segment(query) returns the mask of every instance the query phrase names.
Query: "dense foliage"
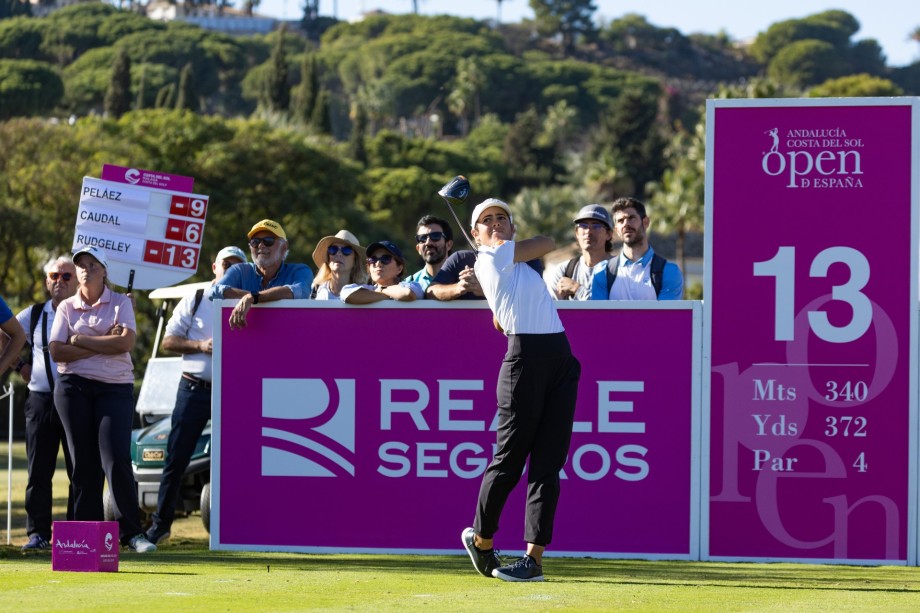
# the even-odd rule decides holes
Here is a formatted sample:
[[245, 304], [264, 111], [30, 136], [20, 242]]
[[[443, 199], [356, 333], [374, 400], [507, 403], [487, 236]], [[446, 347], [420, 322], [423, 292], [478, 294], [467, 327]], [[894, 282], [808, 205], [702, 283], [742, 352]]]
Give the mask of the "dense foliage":
[[[227, 243], [243, 244], [246, 225], [266, 216], [281, 220], [292, 239], [291, 260], [308, 262], [316, 239], [346, 226], [366, 241], [389, 238], [407, 247], [416, 219], [428, 212], [443, 213], [436, 189], [459, 172], [471, 178], [476, 198], [497, 195], [514, 202], [520, 231], [547, 233], [569, 242], [569, 212], [587, 202], [607, 202], [623, 194], [648, 198], [658, 233], [677, 235], [677, 258], [688, 233], [702, 230], [704, 172], [702, 102], [710, 96], [881, 96], [920, 93], [920, 64], [889, 68], [876, 40], [855, 39], [860, 23], [845, 11], [831, 11], [772, 24], [747, 48], [721, 34], [684, 34], [630, 13], [603, 25], [592, 21], [595, 5], [589, 0], [530, 0], [535, 20], [501, 25], [447, 16], [377, 15], [352, 24], [311, 16], [307, 33], [290, 28], [255, 36], [228, 36], [177, 21], [166, 24], [98, 2], [73, 5], [39, 18], [30, 16], [25, 3], [11, 0], [0, 4], [0, 82], [0, 238], [10, 247], [0, 253], [0, 289], [15, 307], [40, 297], [39, 266], [50, 256], [70, 249], [81, 177], [98, 176], [104, 162], [194, 176], [197, 190], [212, 196], [203, 251], [207, 255]], [[141, 320], [152, 316], [151, 304], [140, 297]]]

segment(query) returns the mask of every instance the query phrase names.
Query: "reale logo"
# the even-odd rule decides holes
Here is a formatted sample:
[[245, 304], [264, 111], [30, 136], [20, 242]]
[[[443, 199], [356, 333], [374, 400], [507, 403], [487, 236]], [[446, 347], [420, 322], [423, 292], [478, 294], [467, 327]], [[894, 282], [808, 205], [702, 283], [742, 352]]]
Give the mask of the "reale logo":
[[335, 379], [335, 399], [322, 379], [262, 379], [262, 433], [261, 476], [335, 477], [355, 474], [355, 379]]

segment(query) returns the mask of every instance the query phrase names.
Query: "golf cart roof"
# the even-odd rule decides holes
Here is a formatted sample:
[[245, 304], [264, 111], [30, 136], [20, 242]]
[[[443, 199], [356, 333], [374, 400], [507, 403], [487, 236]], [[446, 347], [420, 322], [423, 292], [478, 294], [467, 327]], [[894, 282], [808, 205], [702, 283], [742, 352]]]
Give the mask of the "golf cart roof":
[[206, 289], [211, 286], [211, 282], [206, 281], [179, 285], [155, 289], [149, 293], [149, 299], [180, 299], [187, 296], [192, 295], [199, 289]]

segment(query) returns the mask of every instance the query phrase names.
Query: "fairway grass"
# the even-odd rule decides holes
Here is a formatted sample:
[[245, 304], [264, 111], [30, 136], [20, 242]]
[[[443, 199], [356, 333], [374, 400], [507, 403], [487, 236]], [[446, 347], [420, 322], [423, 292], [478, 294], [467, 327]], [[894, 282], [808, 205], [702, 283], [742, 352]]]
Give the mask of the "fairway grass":
[[920, 569], [901, 567], [864, 567], [773, 564], [666, 562], [549, 558], [545, 560], [546, 583], [507, 583], [477, 576], [466, 555], [442, 556], [313, 555], [208, 551], [204, 542], [177, 541], [152, 554], [123, 553], [118, 573], [72, 573], [51, 571], [50, 553], [23, 555], [15, 547], [0, 548], [0, 611], [18, 612], [77, 611], [291, 611], [316, 610], [386, 611], [405, 610], [454, 611], [562, 610], [575, 611], [913, 611], [920, 607]]
[[[920, 568], [831, 566], [819, 565], [680, 562], [547, 558], [544, 565], [546, 583], [507, 583], [478, 576], [459, 544], [456, 556], [364, 555], [329, 555], [208, 551], [207, 535], [197, 514], [175, 521], [171, 538], [154, 554], [122, 552], [118, 573], [77, 573], [52, 571], [50, 551], [22, 555], [19, 547], [26, 541], [24, 508], [25, 468], [24, 447], [18, 443], [14, 448], [12, 545], [0, 544], [0, 613], [91, 611], [149, 613], [164, 611], [171, 613], [326, 610], [331, 611], [471, 611], [495, 613], [510, 611], [783, 611], [912, 611], [920, 610]], [[55, 514], [61, 516], [65, 503], [66, 479], [62, 467], [55, 479]], [[6, 478], [0, 486], [4, 507], [0, 516], [6, 524]]]

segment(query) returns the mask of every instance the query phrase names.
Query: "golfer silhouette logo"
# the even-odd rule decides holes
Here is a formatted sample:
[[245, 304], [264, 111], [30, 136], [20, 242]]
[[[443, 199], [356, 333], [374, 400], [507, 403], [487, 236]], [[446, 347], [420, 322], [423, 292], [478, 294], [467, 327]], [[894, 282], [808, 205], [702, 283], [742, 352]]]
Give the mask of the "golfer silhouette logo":
[[764, 133], [772, 138], [772, 145], [770, 149], [767, 153], [777, 153], [778, 151], [779, 143], [778, 128], [772, 128]]
[[330, 388], [322, 379], [262, 379], [262, 429], [261, 476], [335, 477], [355, 474], [354, 460], [355, 448], [355, 381], [351, 379], [335, 379], [332, 394]]

